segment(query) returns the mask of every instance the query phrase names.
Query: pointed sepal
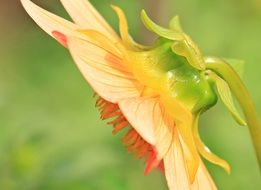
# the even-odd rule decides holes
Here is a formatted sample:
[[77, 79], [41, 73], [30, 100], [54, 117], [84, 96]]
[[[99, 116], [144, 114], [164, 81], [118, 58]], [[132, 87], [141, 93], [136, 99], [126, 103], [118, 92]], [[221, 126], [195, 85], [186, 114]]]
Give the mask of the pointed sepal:
[[170, 29], [178, 31], [183, 32], [183, 30], [180, 23], [180, 19], [179, 16], [176, 16], [174, 17], [170, 20], [169, 25]]
[[231, 93], [230, 88], [226, 82], [220, 77], [216, 74], [215, 73], [211, 73], [211, 77], [215, 82], [217, 90], [222, 101], [227, 108], [230, 112], [235, 120], [239, 125], [245, 126], [247, 125], [245, 121], [241, 117], [237, 110], [233, 101], [233, 98]]
[[172, 30], [162, 27], [158, 25], [150, 19], [148, 15], [146, 14], [145, 10], [142, 10], [141, 13], [141, 19], [147, 29], [157, 34], [162, 37], [172, 40], [176, 41], [180, 41], [184, 39], [183, 34], [178, 31]]

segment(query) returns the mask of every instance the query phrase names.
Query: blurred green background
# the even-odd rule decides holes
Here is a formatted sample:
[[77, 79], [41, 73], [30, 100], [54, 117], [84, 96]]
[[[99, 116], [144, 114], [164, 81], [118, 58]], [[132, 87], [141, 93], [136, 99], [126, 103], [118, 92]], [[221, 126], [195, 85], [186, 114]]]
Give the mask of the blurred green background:
[[[98, 112], [94, 106], [93, 92], [75, 67], [67, 51], [42, 31], [28, 16], [22, 8], [18, 0], [0, 0], [0, 7], [0, 123], [0, 189], [7, 190], [102, 190], [106, 189], [121, 190], [163, 190], [167, 189], [164, 179], [159, 172], [154, 171], [148, 176], [143, 176], [143, 161], [134, 161], [132, 155], [128, 154], [121, 142], [121, 135], [112, 136], [110, 126], [106, 126], [106, 122], [100, 121]], [[244, 80], [253, 98], [260, 116], [261, 116], [261, 91], [260, 87], [261, 75], [261, 0], [134, 0], [91, 0], [95, 6], [115, 29], [117, 29], [117, 18], [108, 5], [113, 4], [119, 5], [126, 11], [132, 35], [140, 42], [148, 41], [147, 34], [139, 19], [140, 8], [151, 10], [150, 14], [164, 26], [173, 15], [179, 14], [185, 30], [198, 44], [205, 55], [215, 55], [230, 58], [238, 58], [246, 60], [246, 68]], [[231, 175], [226, 174], [221, 168], [206, 163], [220, 190], [256, 190], [261, 189], [261, 180], [247, 128], [237, 126], [223, 105], [219, 104], [214, 108], [204, 115], [201, 121], [201, 133], [204, 140], [213, 151], [228, 161], [232, 167]], [[58, 0], [39, 0], [35, 2], [43, 7], [64, 17], [69, 18]]]

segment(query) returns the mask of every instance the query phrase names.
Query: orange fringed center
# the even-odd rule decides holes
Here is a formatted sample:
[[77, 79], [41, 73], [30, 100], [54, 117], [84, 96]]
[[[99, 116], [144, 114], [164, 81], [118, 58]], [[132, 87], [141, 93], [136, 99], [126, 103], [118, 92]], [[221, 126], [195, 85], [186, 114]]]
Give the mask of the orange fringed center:
[[96, 106], [99, 110], [101, 115], [101, 119], [104, 120], [108, 119], [112, 120], [107, 123], [107, 124], [112, 125], [113, 129], [112, 133], [115, 135], [116, 134], [120, 131], [126, 128], [128, 128], [128, 130], [126, 134], [125, 134], [123, 138], [123, 142], [126, 147], [127, 151], [135, 154], [135, 159], [139, 159], [144, 158], [147, 160], [146, 163], [146, 167], [144, 173], [147, 174], [154, 168], [157, 167], [163, 172], [164, 170], [163, 162], [158, 160], [157, 159], [156, 152], [153, 146], [145, 141], [139, 134], [130, 124], [125, 117], [119, 108], [118, 104], [111, 103], [100, 97], [98, 97], [96, 102]]

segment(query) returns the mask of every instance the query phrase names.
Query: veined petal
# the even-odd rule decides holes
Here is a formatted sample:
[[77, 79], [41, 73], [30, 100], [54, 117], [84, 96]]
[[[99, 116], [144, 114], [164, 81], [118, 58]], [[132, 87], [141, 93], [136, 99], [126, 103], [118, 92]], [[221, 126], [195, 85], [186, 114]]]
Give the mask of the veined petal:
[[[175, 143], [174, 136], [177, 132], [179, 128], [176, 125], [175, 121], [168, 113], [160, 102], [158, 97], [154, 98], [150, 97], [145, 98], [143, 97], [138, 97], [136, 98], [132, 98], [120, 101], [119, 106], [121, 110], [127, 119], [130, 123], [141, 136], [148, 142], [155, 147], [157, 154], [157, 160], [162, 160], [168, 153], [171, 148], [172, 144]], [[192, 132], [192, 126], [181, 126], [189, 129], [185, 131], [186, 135], [183, 135], [186, 140], [180, 141], [184, 147], [183, 152], [187, 170], [186, 176], [187, 174], [189, 181], [191, 184], [194, 180], [199, 166], [200, 158], [194, 143]], [[192, 133], [187, 134], [189, 130]], [[179, 134], [181, 139], [182, 134]]]
[[121, 51], [119, 50], [123, 48], [123, 47], [119, 49], [120, 44], [116, 42], [117, 43], [114, 43], [103, 34], [95, 30], [78, 30], [88, 36], [90, 38], [90, 42], [108, 51], [118, 57], [122, 57], [123, 56]]
[[184, 154], [187, 166], [190, 182], [192, 183], [195, 179], [196, 174], [199, 167], [200, 159], [198, 152], [193, 136], [192, 130], [192, 126], [190, 125], [179, 125], [178, 123], [177, 128], [181, 137], [180, 136], [180, 141], [182, 144]]
[[[152, 145], [156, 145], [156, 141], [154, 131], [154, 122], [153, 118], [154, 114], [153, 113], [158, 100], [157, 98], [149, 98], [135, 97], [137, 98], [132, 98], [126, 99], [119, 101], [119, 106], [124, 115], [136, 131], [140, 134], [142, 138]], [[160, 115], [156, 116], [160, 118]]]
[[162, 107], [158, 101], [155, 107], [153, 115], [154, 121], [154, 127], [156, 139], [156, 142], [155, 146], [158, 154], [157, 156], [158, 160], [161, 160], [166, 154], [168, 152], [173, 141], [174, 131], [175, 127], [175, 123], [173, 119], [169, 116], [163, 107], [163, 105]]
[[199, 165], [199, 160], [200, 160], [196, 146], [193, 137], [192, 127], [193, 125], [194, 117], [191, 112], [182, 105], [179, 101], [175, 101], [166, 97], [160, 99], [163, 103], [162, 109], [164, 108], [168, 114], [170, 119], [169, 120], [173, 119], [175, 121], [175, 125], [178, 130], [180, 135], [182, 138], [182, 143], [186, 145], [186, 149], [184, 149], [185, 158], [188, 166], [188, 170], [191, 183], [194, 179]]
[[102, 33], [109, 38], [114, 41], [118, 41], [119, 39], [118, 35], [113, 30], [104, 19], [96, 10], [91, 4], [88, 0], [61, 0], [61, 2], [69, 14], [76, 24], [80, 25], [82, 28], [95, 30], [101, 33]]
[[200, 161], [199, 167], [197, 171], [195, 176], [195, 180], [191, 183], [190, 180], [189, 174], [187, 170], [187, 164], [184, 153], [184, 148], [186, 148], [182, 142], [179, 135], [177, 130], [176, 129], [174, 136], [172, 144], [168, 152], [165, 156], [164, 159], [165, 173], [167, 181], [169, 188], [169, 190], [203, 190], [216, 190], [216, 187], [211, 178], [202, 161]]
[[68, 37], [68, 44], [69, 50], [75, 62], [79, 69], [82, 73], [85, 78], [93, 88], [97, 94], [99, 94], [101, 97], [110, 102], [115, 103], [119, 102], [120, 100], [132, 97], [136, 97], [140, 95], [140, 85], [131, 73], [127, 69], [123, 63], [122, 59], [94, 44], [84, 40], [78, 38], [72, 37]]
[[77, 36], [81, 38], [85, 38], [87, 37], [75, 30], [80, 29], [78, 26], [58, 16], [47, 11], [36, 5], [32, 2], [29, 0], [21, 0], [21, 2], [27, 12], [40, 27], [46, 32], [53, 37], [56, 38], [53, 34], [54, 31], [57, 31], [63, 33], [64, 35]]
[[199, 167], [199, 168], [196, 175], [195, 180], [191, 186], [191, 190], [217, 190], [217, 188], [211, 177], [208, 172], [202, 161], [201, 160]]
[[190, 183], [186, 166], [187, 168], [186, 163], [181, 145], [181, 143], [178, 137], [177, 130], [175, 134], [174, 133], [174, 138], [169, 150], [165, 156], [164, 158], [165, 174], [169, 188], [169, 190], [189, 190], [190, 188]]
[[172, 120], [171, 119], [175, 121], [175, 125], [179, 132], [182, 138], [182, 143], [186, 145], [186, 149], [184, 149], [185, 158], [187, 163], [190, 180], [191, 182], [194, 180], [199, 164], [200, 157], [199, 157], [197, 149], [194, 141], [192, 129], [194, 121], [194, 117], [190, 111], [181, 104], [178, 100], [174, 100], [169, 97], [161, 97], [162, 105], [162, 109], [164, 108], [166, 111], [169, 118], [168, 120]]

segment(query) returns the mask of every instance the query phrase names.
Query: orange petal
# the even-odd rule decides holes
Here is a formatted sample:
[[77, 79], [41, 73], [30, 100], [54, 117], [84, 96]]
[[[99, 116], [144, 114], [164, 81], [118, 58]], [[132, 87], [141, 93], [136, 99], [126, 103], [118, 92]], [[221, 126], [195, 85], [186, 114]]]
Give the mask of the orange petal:
[[57, 31], [53, 31], [52, 34], [55, 39], [66, 48], [68, 48], [67, 41], [67, 39], [65, 35]]
[[34, 3], [29, 0], [21, 0], [21, 2], [27, 12], [40, 27], [46, 32], [50, 35], [54, 37], [53, 35], [53, 31], [57, 31], [62, 33], [65, 35], [77, 36], [81, 38], [86, 38], [86, 36], [75, 30], [80, 29], [78, 26], [66, 20], [47, 11], [34, 4]]
[[177, 124], [177, 128], [181, 137], [180, 138], [183, 148], [183, 150], [185, 157], [187, 165], [190, 181], [191, 182], [193, 182], [195, 178], [196, 173], [198, 169], [200, 161], [200, 157], [195, 143], [192, 131], [192, 127], [190, 124], [186, 124], [185, 123], [181, 124]]
[[193, 133], [196, 145], [198, 150], [203, 157], [212, 163], [220, 166], [225, 169], [226, 172], [229, 173], [231, 172], [231, 168], [229, 164], [224, 160], [219, 157], [210, 151], [208, 147], [203, 143], [200, 137], [198, 129], [198, 125], [195, 125], [193, 128]]
[[67, 11], [76, 24], [77, 24], [81, 26], [85, 29], [92, 29], [104, 34], [112, 40], [118, 41], [120, 39], [117, 35], [104, 19], [96, 10], [91, 4], [89, 1], [85, 0], [61, 0], [61, 2], [64, 6]]
[[135, 42], [130, 35], [128, 31], [128, 23], [126, 17], [124, 13], [119, 7], [115, 6], [111, 6], [114, 11], [115, 11], [118, 16], [119, 20], [119, 28], [121, 36], [121, 39], [124, 45], [129, 49], [134, 50], [139, 50], [137, 51], [148, 48]]
[[127, 70], [122, 61], [122, 60], [109, 52], [87, 41], [78, 38], [72, 37], [68, 37], [68, 40], [67, 40], [70, 52], [75, 62], [79, 69], [82, 73], [85, 78], [93, 88], [97, 94], [109, 102], [116, 103], [121, 100], [126, 98], [135, 97], [139, 96], [139, 83], [135, 79], [131, 73]]
[[153, 98], [149, 98], [135, 97], [137, 98], [132, 98], [126, 99], [119, 101], [119, 106], [122, 112], [126, 118], [137, 132], [141, 135], [142, 138], [152, 145], [155, 145], [156, 143], [155, 137], [154, 130], [153, 116], [154, 108], [158, 100], [159, 99]]
[[148, 175], [152, 170], [153, 169], [157, 167], [159, 167], [159, 165], [161, 161], [157, 159], [157, 152], [154, 150], [153, 149], [147, 159], [146, 166], [144, 172], [145, 175]]
[[128, 44], [128, 43], [132, 44], [129, 42], [130, 38], [128, 31], [128, 25], [127, 20], [124, 13], [119, 7], [115, 6], [111, 6], [114, 11], [115, 11], [119, 18], [120, 23], [120, 27], [119, 30], [120, 28], [121, 39]]

